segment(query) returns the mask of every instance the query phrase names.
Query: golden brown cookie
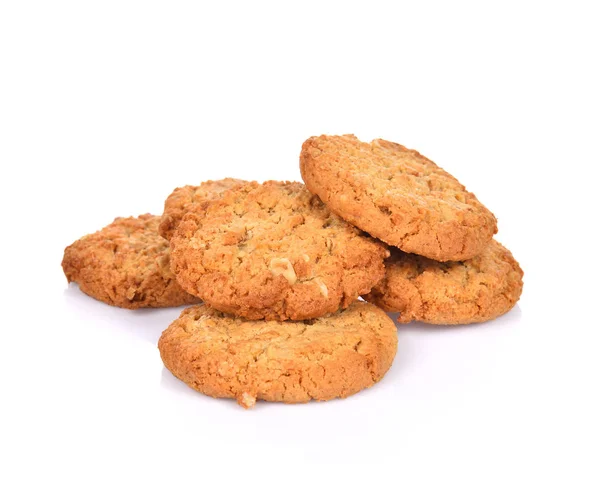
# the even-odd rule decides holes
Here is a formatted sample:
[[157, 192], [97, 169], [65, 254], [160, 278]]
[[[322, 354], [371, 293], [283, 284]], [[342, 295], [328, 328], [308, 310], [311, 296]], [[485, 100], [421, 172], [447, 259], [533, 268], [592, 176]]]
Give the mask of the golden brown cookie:
[[516, 304], [521, 294], [523, 285], [523, 272], [511, 253], [497, 241], [492, 240], [478, 256], [466, 261], [442, 263], [416, 255], [404, 253], [394, 249], [391, 256], [386, 262], [386, 278], [368, 294], [364, 298], [387, 311], [400, 311], [398, 321], [405, 322], [416, 320], [434, 324], [464, 324], [487, 321], [506, 313]]
[[81, 291], [96, 299], [114, 306], [132, 309], [147, 307], [166, 307], [194, 303], [200, 301], [195, 297], [185, 292], [177, 283], [169, 267], [169, 249], [168, 242], [159, 236], [157, 230], [160, 217], [147, 214], [138, 217], [116, 218], [114, 222], [97, 232], [83, 237], [65, 249], [62, 266], [68, 281], [78, 283]]
[[324, 401], [338, 397], [345, 398], [380, 381], [391, 365], [397, 350], [397, 332], [394, 322], [380, 309], [367, 303], [356, 301], [343, 311], [312, 320], [295, 322], [261, 321], [248, 321], [199, 305], [187, 309], [162, 333], [158, 345], [164, 365], [178, 378], [197, 391], [213, 397], [234, 398], [245, 408], [252, 407], [257, 399], [290, 403], [306, 402], [312, 399]]
[[384, 260], [390, 253], [383, 245], [331, 213], [316, 196], [311, 195], [302, 183], [269, 181], [263, 184], [254, 182], [226, 191], [221, 199], [211, 202], [202, 212], [186, 214], [171, 240], [171, 267], [182, 287], [187, 291], [196, 295], [213, 308], [250, 319], [300, 320], [314, 318], [347, 306], [360, 295], [368, 292], [384, 275]]
[[311, 137], [303, 143], [300, 160], [301, 173], [308, 189], [319, 196], [331, 210], [349, 222], [391, 245], [396, 246], [406, 252], [415, 253], [440, 261], [469, 259], [481, 252], [497, 230], [495, 216], [488, 210], [452, 176], [416, 151], [394, 143], [379, 139], [365, 144], [352, 135]]
[[180, 221], [187, 212], [194, 212], [198, 213], [205, 209], [206, 202], [219, 198], [223, 192], [230, 188], [239, 186], [245, 183], [246, 181], [230, 178], [226, 178], [221, 180], [204, 182], [197, 186], [187, 186], [176, 188], [165, 201], [164, 210], [159, 226], [159, 234], [167, 240], [171, 238]]

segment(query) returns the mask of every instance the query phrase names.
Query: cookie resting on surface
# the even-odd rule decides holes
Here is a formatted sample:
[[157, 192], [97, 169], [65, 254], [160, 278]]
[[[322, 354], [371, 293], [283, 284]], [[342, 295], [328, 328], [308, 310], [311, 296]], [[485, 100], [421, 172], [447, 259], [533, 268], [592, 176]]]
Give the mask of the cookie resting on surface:
[[308, 321], [290, 322], [266, 321], [248, 321], [199, 305], [187, 309], [162, 333], [158, 345], [163, 362], [172, 374], [197, 391], [213, 397], [234, 398], [245, 408], [253, 407], [257, 399], [277, 402], [294, 403], [347, 397], [378, 382], [390, 368], [397, 349], [397, 333], [395, 324], [382, 310], [368, 303], [356, 301], [343, 311]]
[[510, 251], [493, 239], [480, 255], [466, 261], [441, 263], [416, 255], [403, 253], [397, 250], [392, 250], [392, 255], [386, 262], [386, 277], [364, 298], [387, 311], [400, 311], [398, 321], [405, 322], [416, 320], [433, 324], [466, 324], [491, 320], [507, 312], [517, 303], [523, 288], [523, 272]]
[[164, 307], [177, 306], [200, 302], [196, 297], [185, 292], [178, 284], [169, 267], [169, 243], [158, 235], [157, 229], [160, 217], [147, 214], [137, 217], [117, 218], [109, 225], [97, 232], [83, 237], [65, 249], [62, 266], [68, 282], [76, 282], [84, 293], [98, 300], [114, 306], [131, 309], [147, 307]]

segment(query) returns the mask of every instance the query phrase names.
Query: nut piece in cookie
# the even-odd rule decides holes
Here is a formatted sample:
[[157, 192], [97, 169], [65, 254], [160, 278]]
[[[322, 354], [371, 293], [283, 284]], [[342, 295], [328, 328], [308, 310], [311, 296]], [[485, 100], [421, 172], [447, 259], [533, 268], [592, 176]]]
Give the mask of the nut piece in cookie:
[[157, 230], [160, 218], [149, 214], [145, 214], [135, 218], [116, 218], [114, 222], [97, 232], [83, 237], [65, 249], [62, 266], [68, 281], [76, 282], [84, 293], [98, 300], [114, 306], [131, 309], [146, 307], [168, 307], [194, 303], [199, 301], [196, 297], [184, 291], [177, 283], [170, 269], [170, 253], [168, 242], [159, 236]]
[[221, 180], [204, 182], [197, 186], [187, 186], [176, 188], [165, 201], [164, 210], [158, 229], [161, 236], [168, 240], [171, 238], [180, 221], [186, 213], [191, 212], [198, 213], [205, 209], [206, 202], [219, 198], [223, 192], [230, 188], [240, 186], [247, 181], [231, 178], [226, 178]]
[[263, 184], [252, 182], [226, 191], [221, 198], [210, 203], [200, 213], [188, 213], [183, 219], [171, 240], [171, 267], [182, 287], [216, 309], [249, 319], [300, 320], [313, 318], [345, 308], [360, 295], [366, 293], [384, 277], [384, 260], [390, 254], [385, 246], [344, 221], [333, 213], [301, 183], [269, 181]]
[[197, 391], [213, 397], [236, 399], [243, 408], [251, 408], [257, 399], [290, 403], [294, 403], [347, 397], [378, 382], [390, 367], [397, 351], [397, 332], [394, 322], [380, 309], [371, 304], [356, 301], [343, 311], [312, 320], [296, 322], [250, 321], [222, 313], [201, 304], [187, 309], [162, 333], [158, 345], [164, 365], [178, 378]]
[[300, 159], [300, 169], [307, 188], [314, 193], [335, 213], [371, 235], [405, 251], [440, 261], [469, 259], [482, 251], [497, 230], [496, 220], [493, 214], [486, 208], [452, 176], [422, 155], [401, 145], [379, 139], [365, 144], [352, 135], [311, 137], [303, 143]]
[[413, 320], [434, 324], [466, 324], [491, 320], [507, 312], [517, 303], [523, 288], [523, 271], [508, 249], [493, 239], [478, 256], [466, 261], [441, 263], [420, 256], [393, 250], [392, 255], [386, 262], [386, 277], [364, 298], [387, 311], [400, 311], [398, 321], [407, 323]]

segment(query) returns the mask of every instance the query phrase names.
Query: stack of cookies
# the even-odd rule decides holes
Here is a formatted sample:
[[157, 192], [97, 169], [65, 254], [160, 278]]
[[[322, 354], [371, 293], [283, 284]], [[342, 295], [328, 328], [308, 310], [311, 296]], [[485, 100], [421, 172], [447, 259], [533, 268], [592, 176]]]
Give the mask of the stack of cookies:
[[491, 238], [496, 232], [496, 218], [457, 180], [418, 153], [382, 139], [364, 144], [353, 136], [321, 136], [308, 139], [301, 148], [300, 167], [305, 183], [268, 181], [264, 183], [227, 179], [178, 188], [168, 197], [162, 217], [145, 214], [137, 218], [119, 218], [99, 232], [83, 237], [65, 250], [63, 268], [68, 280], [77, 282], [83, 292], [106, 303], [127, 308], [191, 305], [163, 332], [158, 345], [165, 367], [189, 386], [209, 396], [234, 398], [247, 409], [259, 399], [292, 403], [346, 397], [379, 381], [391, 366], [397, 349], [397, 328], [385, 311], [399, 311], [399, 322], [419, 321], [440, 324], [461, 324], [486, 321], [505, 313], [518, 301], [522, 288], [522, 271], [508, 250]]

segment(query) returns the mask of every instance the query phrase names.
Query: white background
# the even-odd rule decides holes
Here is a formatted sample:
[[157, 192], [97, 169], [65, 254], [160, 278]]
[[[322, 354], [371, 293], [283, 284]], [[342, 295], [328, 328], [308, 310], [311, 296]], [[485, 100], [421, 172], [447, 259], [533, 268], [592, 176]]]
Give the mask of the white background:
[[[408, 480], [598, 480], [600, 441], [598, 264], [599, 58], [600, 37], [595, 2], [473, 2], [355, 3], [299, 2], [294, 8], [286, 3], [75, 1], [31, 2], [23, 0], [0, 2], [0, 119], [2, 298], [0, 473], [1, 480], [269, 480], [348, 478]], [[122, 216], [161, 212], [164, 198], [177, 186], [230, 176], [251, 179], [299, 179], [298, 156], [304, 138], [323, 133], [354, 133], [365, 141], [379, 136], [419, 150], [453, 174], [499, 217], [499, 240], [511, 249], [525, 271], [525, 291], [517, 308], [501, 319], [482, 325], [462, 327], [398, 326], [399, 352], [392, 368], [380, 384], [346, 400], [299, 405], [261, 404], [247, 412], [231, 401], [214, 400], [190, 390], [164, 370], [155, 344], [162, 330], [178, 315], [179, 309], [130, 312], [95, 302], [67, 284], [60, 267], [64, 246]]]

